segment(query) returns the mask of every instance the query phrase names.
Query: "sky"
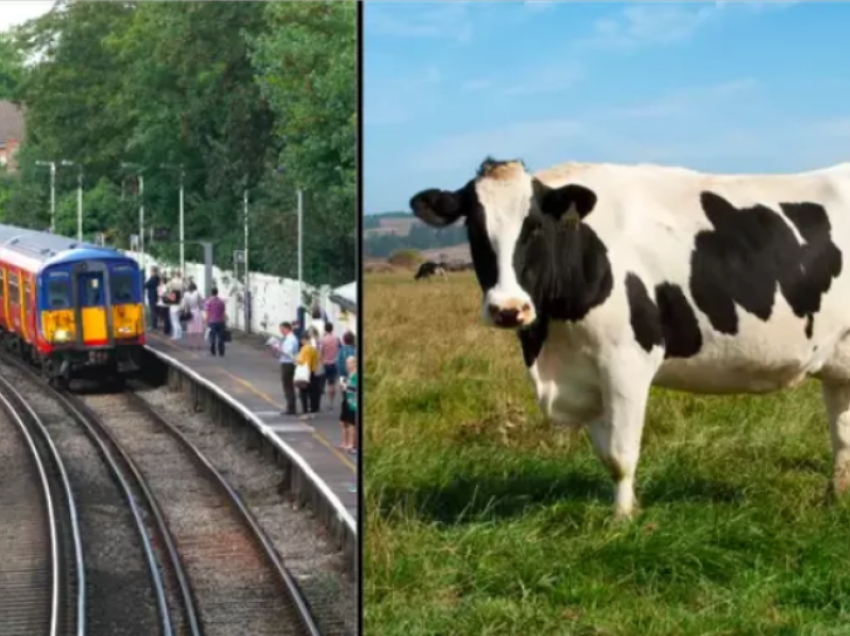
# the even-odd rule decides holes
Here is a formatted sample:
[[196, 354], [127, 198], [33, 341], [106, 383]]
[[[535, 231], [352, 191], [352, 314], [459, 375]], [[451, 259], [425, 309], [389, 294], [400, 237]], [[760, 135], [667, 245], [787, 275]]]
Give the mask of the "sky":
[[36, 18], [50, 10], [54, 3], [53, 0], [0, 0], [0, 32], [6, 31], [13, 26], [17, 26], [33, 18]]
[[364, 6], [364, 199], [366, 213], [406, 210], [411, 195], [430, 186], [453, 190], [466, 184], [487, 154], [499, 159], [521, 158], [532, 171], [566, 161], [667, 164], [714, 172], [788, 172], [812, 169], [850, 160], [850, 44], [845, 25], [850, 23], [850, 3], [780, 2], [426, 2], [382, 2], [370, 0]]

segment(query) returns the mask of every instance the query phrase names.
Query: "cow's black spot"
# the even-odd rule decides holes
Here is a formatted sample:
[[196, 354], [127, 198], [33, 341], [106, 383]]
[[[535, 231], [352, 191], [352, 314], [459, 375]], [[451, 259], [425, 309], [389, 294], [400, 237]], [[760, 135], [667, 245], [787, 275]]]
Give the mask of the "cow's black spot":
[[665, 349], [665, 358], [687, 358], [696, 355], [702, 348], [702, 336], [695, 313], [678, 285], [667, 283], [658, 284], [655, 289], [655, 301], [651, 298], [643, 281], [635, 273], [628, 272], [625, 278], [626, 294], [630, 310], [630, 323], [636, 340], [645, 351], [650, 352], [655, 345], [663, 345]]
[[591, 309], [600, 305], [610, 296], [613, 286], [613, 278], [606, 248], [595, 232], [583, 222], [573, 227], [552, 216], [534, 211], [526, 218], [514, 254], [513, 263], [520, 284], [530, 295], [539, 314], [555, 320], [568, 321], [578, 321], [583, 319]]
[[478, 200], [474, 187], [470, 187], [468, 195], [469, 199], [469, 212], [466, 218], [467, 233], [475, 273], [482, 291], [485, 293], [497, 284], [499, 276], [497, 257], [493, 248], [487, 231], [485, 213], [483, 207]]
[[794, 272], [797, 276], [790, 276], [786, 279], [781, 279], [784, 294], [796, 315], [807, 319], [806, 330], [808, 338], [812, 336], [814, 315], [820, 311], [822, 297], [829, 289], [832, 282], [842, 271], [842, 253], [831, 239], [831, 226], [826, 211], [823, 206], [811, 203], [783, 203], [780, 207], [785, 215], [794, 225], [805, 241], [799, 252], [800, 268]]
[[665, 347], [665, 358], [689, 358], [699, 353], [703, 342], [702, 335], [695, 312], [686, 298], [680, 286], [669, 283], [663, 283], [656, 286], [655, 291], [655, 297], [660, 319]]
[[517, 333], [521, 344], [524, 360], [527, 367], [532, 366], [537, 358], [548, 335], [548, 319], [544, 317], [538, 317], [538, 319], [528, 327], [518, 330]]
[[663, 344], [662, 327], [658, 308], [650, 297], [642, 280], [636, 275], [630, 272], [626, 276], [625, 281], [626, 293], [630, 311], [630, 322], [636, 340], [644, 350], [650, 352], [654, 346], [659, 346]]
[[731, 335], [739, 333], [736, 305], [765, 321], [770, 318], [777, 284], [795, 315], [806, 319], [805, 332], [811, 338], [814, 316], [820, 309], [821, 298], [842, 270], [842, 255], [830, 238], [831, 227], [825, 208], [821, 205], [809, 202], [780, 204], [781, 210], [798, 230], [806, 242], [801, 245], [788, 225], [777, 212], [761, 204], [740, 209], [713, 192], [706, 191], [700, 194], [702, 207], [714, 230], [700, 232], [696, 237], [691, 257], [691, 293], [698, 308], [706, 314], [713, 328], [719, 332]]

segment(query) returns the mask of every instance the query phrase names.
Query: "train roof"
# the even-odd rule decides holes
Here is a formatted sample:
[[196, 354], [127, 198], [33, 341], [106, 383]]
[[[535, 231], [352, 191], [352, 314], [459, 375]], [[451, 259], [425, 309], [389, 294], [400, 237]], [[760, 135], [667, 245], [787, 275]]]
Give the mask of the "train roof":
[[115, 249], [78, 241], [69, 237], [12, 226], [0, 224], [0, 248], [14, 252], [45, 265], [64, 262], [71, 251], [75, 251], [75, 257], [90, 258], [107, 258], [124, 259], [128, 258]]

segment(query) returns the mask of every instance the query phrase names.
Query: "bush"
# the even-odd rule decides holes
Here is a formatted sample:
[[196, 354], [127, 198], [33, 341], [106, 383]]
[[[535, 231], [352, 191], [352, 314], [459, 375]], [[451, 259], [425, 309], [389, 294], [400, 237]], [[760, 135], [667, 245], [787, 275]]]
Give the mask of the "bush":
[[400, 249], [402, 250], [397, 250], [390, 254], [387, 260], [390, 264], [397, 267], [414, 268], [418, 267], [421, 263], [425, 261], [425, 257], [418, 250], [412, 249]]

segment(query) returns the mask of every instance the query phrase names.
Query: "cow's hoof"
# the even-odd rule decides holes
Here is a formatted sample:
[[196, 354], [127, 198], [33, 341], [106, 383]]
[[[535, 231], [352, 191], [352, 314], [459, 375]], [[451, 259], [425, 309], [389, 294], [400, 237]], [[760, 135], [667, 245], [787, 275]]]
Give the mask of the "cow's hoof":
[[613, 511], [612, 520], [616, 523], [628, 523], [634, 520], [640, 513], [639, 506], [635, 505], [628, 509], [617, 506], [614, 507]]
[[833, 479], [826, 488], [825, 501], [827, 505], [833, 505], [850, 502], [850, 488], [846, 482], [842, 480]]

